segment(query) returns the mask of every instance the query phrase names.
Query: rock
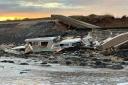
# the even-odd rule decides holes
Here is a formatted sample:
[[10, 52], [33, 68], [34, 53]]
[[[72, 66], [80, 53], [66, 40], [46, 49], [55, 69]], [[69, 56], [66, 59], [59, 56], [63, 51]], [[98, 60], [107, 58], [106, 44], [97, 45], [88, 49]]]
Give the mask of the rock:
[[0, 49], [0, 56], [4, 56], [2, 55], [7, 54], [3, 51], [5, 50]]
[[123, 66], [119, 64], [114, 64], [116, 65], [112, 65], [108, 67], [108, 68], [116, 70], [119, 70], [125, 68]]
[[55, 59], [52, 55], [51, 57], [50, 55], [49, 60], [54, 60]]
[[56, 60], [52, 61], [49, 62], [51, 63], [58, 63], [58, 61]]
[[0, 62], [9, 63], [14, 63], [14, 61], [7, 60], [4, 60]]
[[20, 74], [23, 74], [28, 72], [20, 72]]
[[93, 68], [106, 68], [106, 65], [92, 65]]
[[20, 63], [20, 65], [30, 65], [27, 63]]
[[92, 54], [90, 54], [90, 57], [94, 57], [94, 55]]
[[124, 61], [120, 63], [123, 65], [128, 65], [128, 61]]
[[98, 59], [95, 63], [95, 65], [101, 65], [103, 63], [99, 60]]
[[124, 61], [128, 61], [128, 57], [124, 57], [126, 58], [123, 58]]
[[43, 66], [48, 67], [52, 65], [47, 64], [43, 64], [40, 66]]
[[36, 60], [34, 60], [34, 62], [39, 62]]
[[106, 68], [106, 63], [104, 63], [100, 61], [96, 61], [94, 65], [91, 66], [94, 68]]
[[24, 72], [32, 71], [29, 69], [24, 69], [26, 70], [21, 70]]
[[44, 55], [43, 57], [45, 58], [49, 58], [49, 56]]
[[100, 61], [100, 59], [94, 58], [92, 58], [92, 61]]
[[82, 66], [86, 66], [88, 64], [86, 62], [82, 62], [78, 65]]
[[104, 62], [110, 62], [112, 60], [110, 59], [103, 59]]
[[95, 64], [95, 62], [93, 61], [87, 61], [87, 65], [90, 66], [94, 66]]
[[81, 59], [79, 56], [75, 56], [69, 55], [64, 57], [65, 60], [78, 61]]
[[68, 60], [67, 62], [66, 60], [66, 65], [71, 65], [72, 63], [72, 62]]
[[41, 63], [39, 64], [47, 64], [47, 62], [45, 61]]

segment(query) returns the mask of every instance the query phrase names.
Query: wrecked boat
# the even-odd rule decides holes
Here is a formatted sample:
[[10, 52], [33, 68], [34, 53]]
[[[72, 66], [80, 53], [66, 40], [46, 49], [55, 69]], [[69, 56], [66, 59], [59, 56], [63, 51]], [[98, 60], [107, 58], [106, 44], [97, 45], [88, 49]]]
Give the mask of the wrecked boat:
[[53, 51], [52, 46], [55, 41], [56, 38], [57, 40], [57, 37], [43, 37], [39, 38], [35, 38], [27, 39], [25, 41], [25, 45], [23, 46], [18, 46], [11, 48], [7, 49], [9, 48], [5, 48], [4, 51], [4, 52], [8, 53], [17, 54], [26, 54], [39, 52], [46, 51]]
[[19, 46], [9, 49], [5, 49], [4, 51], [8, 53], [19, 54], [26, 54], [30, 53], [34, 52], [32, 53], [45, 52], [43, 51], [48, 52], [57, 52], [63, 50], [63, 49], [73, 47], [82, 45], [81, 44], [81, 38], [77, 38], [67, 39], [62, 40], [57, 42], [57, 37], [43, 37], [41, 38], [35, 38], [27, 39], [24, 41], [27, 43], [23, 46]]
[[84, 47], [89, 48], [96, 49], [100, 46], [100, 42], [96, 39], [94, 39], [90, 31], [88, 34], [88, 35], [82, 38], [81, 37], [82, 42], [84, 45]]
[[93, 49], [93, 50], [97, 48], [99, 45], [100, 47], [100, 43], [95, 39], [91, 36], [91, 33], [88, 33], [88, 35], [83, 37], [77, 38], [78, 37], [75, 38], [65, 39], [58, 43], [53, 46], [55, 50], [56, 49], [58, 51], [60, 51], [64, 49], [69, 50], [75, 50], [79, 51], [81, 49], [85, 49], [83, 50], [88, 49]]
[[58, 52], [64, 49], [72, 47], [81, 46], [81, 38], [74, 38], [70, 39], [66, 39], [61, 41], [60, 42], [53, 45], [53, 49], [56, 49], [54, 50]]
[[37, 53], [42, 52], [58, 52], [65, 49], [67, 50], [69, 48], [70, 50], [70, 48], [78, 50], [82, 48], [83, 49], [94, 49], [101, 44], [95, 39], [91, 36], [91, 33], [87, 33], [89, 34], [83, 37], [78, 36], [76, 37], [66, 37], [66, 39], [63, 38], [63, 39], [59, 37], [44, 37], [36, 38], [26, 39], [25, 42], [26, 44], [23, 46], [19, 46], [9, 49], [5, 49], [4, 51], [8, 53], [19, 54]]
[[4, 51], [4, 52], [12, 54], [24, 54], [25, 50], [25, 46], [16, 46], [18, 47], [8, 48], [3, 49]]
[[[128, 44], [128, 32], [124, 33], [118, 35], [114, 37], [108, 38], [106, 40], [105, 39], [101, 45], [103, 51], [108, 52], [108, 54], [112, 54], [116, 53], [120, 51], [122, 52], [123, 50], [127, 52], [128, 52], [128, 46], [127, 48]], [[128, 56], [128, 55], [127, 54], [127, 56]]]
[[[53, 49], [52, 48], [53, 45], [56, 41], [57, 37], [43, 37], [39, 38], [35, 38], [27, 39], [25, 40], [26, 44], [31, 46], [32, 47], [31, 51], [32, 49], [32, 52], [38, 52], [47, 51], [51, 51], [51, 52], [55, 50]], [[28, 50], [28, 53], [30, 49], [28, 49], [30, 48], [26, 49], [26, 54]]]

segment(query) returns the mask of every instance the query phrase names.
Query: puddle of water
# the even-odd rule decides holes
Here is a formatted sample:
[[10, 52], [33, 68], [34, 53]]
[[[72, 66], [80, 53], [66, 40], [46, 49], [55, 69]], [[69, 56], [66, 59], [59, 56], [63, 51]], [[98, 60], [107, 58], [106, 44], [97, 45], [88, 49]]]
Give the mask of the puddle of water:
[[0, 79], [1, 84], [0, 82], [0, 85], [51, 85], [51, 83], [50, 82], [45, 80], [41, 80], [40, 78], [38, 79], [39, 78], [35, 79], [36, 78], [32, 79], [20, 79], [12, 80], [8, 80], [4, 81], [6, 80], [2, 81]]
[[119, 83], [116, 85], [128, 85], [128, 82], [124, 82], [126, 83]]

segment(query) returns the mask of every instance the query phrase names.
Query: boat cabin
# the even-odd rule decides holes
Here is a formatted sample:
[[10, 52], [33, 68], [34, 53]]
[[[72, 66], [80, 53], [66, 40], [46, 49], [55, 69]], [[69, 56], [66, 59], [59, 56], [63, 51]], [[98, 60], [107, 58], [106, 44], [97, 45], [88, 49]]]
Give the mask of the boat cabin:
[[56, 37], [43, 37], [41, 38], [37, 38], [27, 39], [25, 40], [26, 44], [30, 44], [33, 48], [33, 49], [35, 52], [38, 51], [47, 51], [51, 49], [53, 44], [54, 44], [54, 41], [58, 38]]

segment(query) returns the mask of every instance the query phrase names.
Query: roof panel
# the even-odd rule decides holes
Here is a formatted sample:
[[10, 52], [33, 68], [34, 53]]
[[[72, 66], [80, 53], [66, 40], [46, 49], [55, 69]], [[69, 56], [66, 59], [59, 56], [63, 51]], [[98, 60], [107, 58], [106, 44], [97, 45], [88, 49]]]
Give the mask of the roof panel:
[[51, 15], [52, 18], [57, 19], [65, 24], [70, 25], [77, 28], [100, 28], [100, 27], [92, 24], [81, 21], [68, 17], [61, 15]]
[[36, 38], [26, 39], [25, 42], [27, 42], [32, 41], [30, 42], [35, 41], [48, 41], [56, 39], [56, 37], [42, 37], [40, 38]]

